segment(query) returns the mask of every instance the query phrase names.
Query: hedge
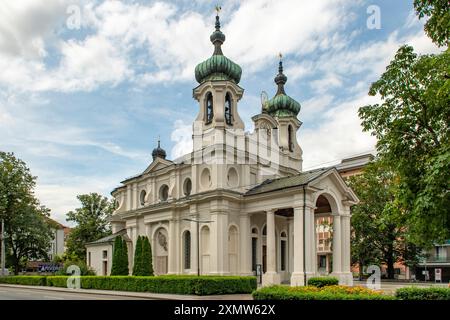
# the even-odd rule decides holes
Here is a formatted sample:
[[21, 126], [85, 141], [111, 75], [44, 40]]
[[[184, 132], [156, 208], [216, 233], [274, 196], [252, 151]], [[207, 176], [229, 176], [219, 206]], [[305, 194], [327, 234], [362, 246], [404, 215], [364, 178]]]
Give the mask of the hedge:
[[[257, 288], [257, 284], [256, 277], [224, 276], [199, 276], [168, 275], [166, 276], [81, 276], [81, 288], [86, 289], [111, 290], [160, 293], [199, 295], [230, 294], [245, 293], [250, 293]], [[13, 276], [2, 279], [12, 279], [9, 283], [35, 285], [44, 285], [58, 287], [67, 287], [67, 282], [68, 276], [53, 276], [41, 277], [43, 282], [37, 282], [31, 283], [28, 278], [34, 278], [30, 276], [17, 277]]]
[[276, 286], [265, 287], [252, 293], [254, 299], [257, 300], [395, 300], [394, 296], [385, 295], [380, 292], [361, 287], [335, 286], [327, 286], [320, 288], [314, 286], [296, 287], [292, 287], [280, 285], [274, 285]]
[[13, 284], [28, 285], [41, 286], [45, 286], [46, 284], [46, 276], [6, 276], [4, 277], [0, 277], [0, 283], [7, 284]]
[[338, 278], [334, 277], [313, 277], [308, 280], [308, 285], [313, 286], [320, 288], [326, 286], [337, 285], [340, 283], [339, 282]]
[[398, 299], [403, 300], [450, 300], [450, 288], [434, 287], [425, 288], [409, 287], [401, 288], [397, 289], [395, 295]]

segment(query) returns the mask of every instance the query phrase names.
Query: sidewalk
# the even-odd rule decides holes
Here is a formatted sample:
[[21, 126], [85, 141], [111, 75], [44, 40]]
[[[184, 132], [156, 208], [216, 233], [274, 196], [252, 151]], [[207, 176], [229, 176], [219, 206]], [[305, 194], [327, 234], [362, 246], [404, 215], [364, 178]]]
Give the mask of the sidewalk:
[[251, 294], [240, 294], [218, 295], [201, 296], [193, 295], [165, 294], [159, 293], [136, 292], [105, 290], [85, 289], [72, 289], [56, 287], [38, 286], [17, 285], [5, 284], [0, 284], [0, 287], [24, 288], [32, 290], [43, 291], [61, 292], [74, 293], [91, 294], [115, 296], [120, 297], [120, 296], [160, 300], [253, 300]]

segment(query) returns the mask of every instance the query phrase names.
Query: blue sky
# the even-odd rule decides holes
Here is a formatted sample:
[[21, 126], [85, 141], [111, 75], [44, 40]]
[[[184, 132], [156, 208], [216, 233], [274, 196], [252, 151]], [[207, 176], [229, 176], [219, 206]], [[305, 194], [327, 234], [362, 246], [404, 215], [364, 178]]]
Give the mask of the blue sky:
[[[52, 209], [52, 217], [65, 223], [65, 213], [77, 207], [76, 194], [96, 192], [106, 195], [125, 178], [143, 171], [151, 161], [151, 153], [159, 136], [171, 159], [190, 151], [191, 124], [198, 111], [198, 105], [192, 98], [192, 90], [197, 84], [194, 77], [194, 66], [209, 57], [214, 49], [208, 39], [214, 27], [214, 1], [109, 1], [21, 0], [5, 3], [0, 10], [0, 138], [0, 150], [13, 152], [28, 164], [34, 175], [38, 176], [36, 193], [42, 203]], [[368, 97], [367, 92], [371, 82], [378, 78], [401, 44], [409, 43], [420, 53], [434, 53], [439, 51], [423, 33], [423, 22], [416, 19], [411, 1], [356, 1], [352, 0], [320, 1], [285, 1], [252, 0], [248, 1], [223, 1], [221, 14], [222, 30], [226, 36], [222, 52], [242, 67], [241, 86], [246, 90], [238, 108], [248, 131], [252, 130], [250, 117], [260, 111], [260, 94], [263, 89], [272, 97], [276, 90], [273, 79], [277, 71], [277, 54], [282, 51], [287, 82], [286, 92], [303, 105], [299, 117], [303, 123], [297, 137], [304, 152], [304, 169], [333, 164], [345, 157], [374, 150], [375, 140], [366, 133], [362, 133], [357, 113], [359, 107], [377, 101], [377, 97]], [[380, 8], [380, 29], [367, 28], [367, 20], [373, 12], [367, 9], [372, 5]]]

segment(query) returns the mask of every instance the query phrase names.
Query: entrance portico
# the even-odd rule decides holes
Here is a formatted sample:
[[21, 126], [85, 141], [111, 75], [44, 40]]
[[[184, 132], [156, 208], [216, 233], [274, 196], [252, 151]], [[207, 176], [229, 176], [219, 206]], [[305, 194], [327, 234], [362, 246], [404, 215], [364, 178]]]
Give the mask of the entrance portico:
[[[251, 235], [246, 240], [251, 244], [252, 270], [258, 264], [262, 265], [263, 274], [262, 279], [262, 285], [289, 283], [293, 286], [305, 285], [308, 279], [319, 275], [318, 247], [323, 254], [323, 242], [327, 241], [330, 253], [327, 262], [328, 268], [321, 270], [320, 275], [329, 274], [338, 277], [341, 284], [350, 284], [352, 277], [350, 271], [350, 217], [349, 210], [350, 202], [355, 200], [342, 197], [338, 187], [344, 187], [349, 190], [345, 185], [334, 184], [334, 188], [321, 189], [320, 185], [324, 183], [330, 186], [330, 180], [336, 182], [342, 179], [336, 175], [335, 169], [331, 169], [302, 185], [293, 187], [289, 190], [267, 190], [259, 195], [266, 197], [255, 197], [255, 203], [250, 202], [247, 207], [263, 207], [270, 208], [256, 212], [250, 212]], [[273, 207], [274, 198], [280, 203]], [[254, 194], [258, 195], [255, 190], [248, 195]], [[272, 206], [266, 203], [270, 199]], [[318, 236], [320, 231], [321, 240]]]

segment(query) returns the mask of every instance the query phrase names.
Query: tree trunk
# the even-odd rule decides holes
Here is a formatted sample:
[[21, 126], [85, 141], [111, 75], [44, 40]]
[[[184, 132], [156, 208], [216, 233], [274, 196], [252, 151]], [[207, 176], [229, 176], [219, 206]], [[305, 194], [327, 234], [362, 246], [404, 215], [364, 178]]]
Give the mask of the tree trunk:
[[386, 258], [387, 266], [387, 278], [390, 279], [394, 279], [394, 273], [395, 275], [394, 266], [394, 257], [393, 246], [389, 246], [387, 254], [387, 260]]
[[363, 265], [361, 261], [358, 262], [359, 266], [359, 280], [362, 281], [363, 279]]

